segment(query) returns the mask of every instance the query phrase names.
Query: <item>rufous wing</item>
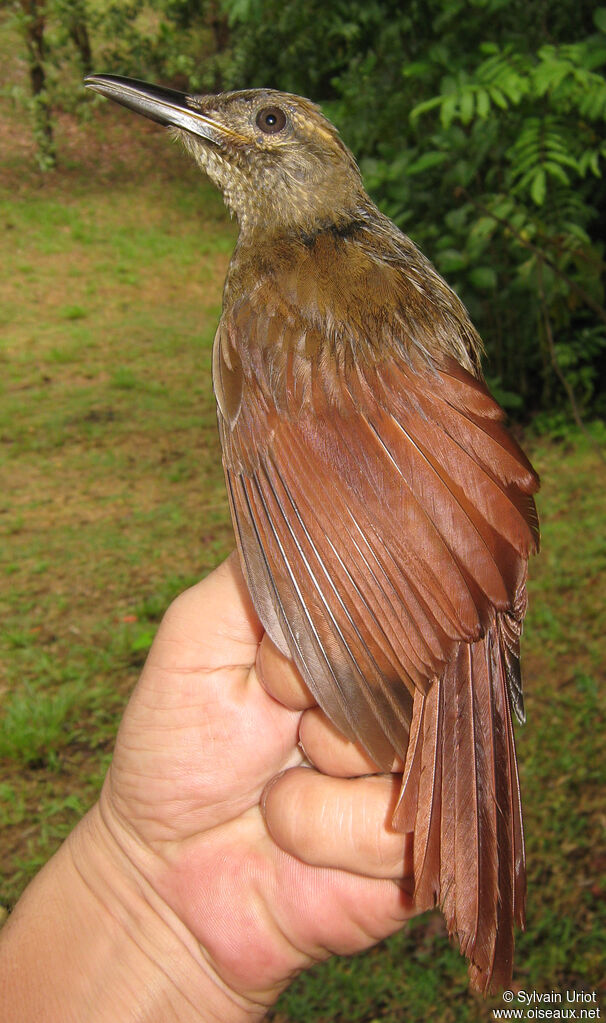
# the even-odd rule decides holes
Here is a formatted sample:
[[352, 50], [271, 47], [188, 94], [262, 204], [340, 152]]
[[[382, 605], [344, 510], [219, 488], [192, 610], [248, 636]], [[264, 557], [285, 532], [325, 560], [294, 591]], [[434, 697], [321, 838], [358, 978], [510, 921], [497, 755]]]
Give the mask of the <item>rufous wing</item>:
[[358, 741], [381, 767], [389, 771], [395, 751], [406, 761], [401, 799], [394, 821], [397, 828], [414, 831], [415, 896], [421, 908], [439, 903], [470, 962], [472, 984], [486, 990], [511, 976], [514, 919], [523, 923], [524, 861], [521, 816], [510, 702], [522, 713], [517, 644], [525, 603], [526, 561], [539, 539], [533, 496], [538, 478], [502, 423], [502, 414], [482, 383], [452, 360], [413, 365], [397, 357], [326, 366], [330, 357], [286, 360], [281, 375], [271, 362], [244, 365], [234, 329], [224, 325], [216, 342], [214, 372], [226, 477], [239, 551], [256, 609], [270, 637], [293, 658], [322, 709], [350, 739]]

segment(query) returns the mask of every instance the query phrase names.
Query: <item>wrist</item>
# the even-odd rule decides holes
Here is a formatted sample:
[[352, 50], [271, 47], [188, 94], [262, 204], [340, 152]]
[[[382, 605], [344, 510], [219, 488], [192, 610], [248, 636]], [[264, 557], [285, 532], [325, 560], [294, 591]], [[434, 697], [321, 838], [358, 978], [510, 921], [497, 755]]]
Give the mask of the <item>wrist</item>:
[[105, 821], [101, 805], [96, 804], [26, 891], [4, 929], [0, 946], [0, 979], [6, 1023], [29, 1023], [43, 1018], [49, 1023], [77, 1023], [113, 1021], [145, 1023], [236, 1023], [263, 1019], [264, 1009], [230, 990], [215, 973], [202, 947], [158, 895], [129, 855], [128, 843]]

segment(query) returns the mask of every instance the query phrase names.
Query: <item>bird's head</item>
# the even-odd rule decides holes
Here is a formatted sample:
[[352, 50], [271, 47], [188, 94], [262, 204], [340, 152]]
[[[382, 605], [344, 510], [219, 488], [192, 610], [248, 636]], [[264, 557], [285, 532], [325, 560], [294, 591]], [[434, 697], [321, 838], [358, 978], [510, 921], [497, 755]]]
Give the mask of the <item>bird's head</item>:
[[170, 128], [222, 192], [227, 205], [238, 219], [241, 230], [290, 231], [312, 234], [323, 227], [340, 226], [356, 217], [368, 202], [354, 158], [342, 142], [336, 130], [315, 105], [303, 98], [274, 90], [260, 89], [191, 96], [131, 79], [106, 74], [86, 77], [85, 84], [105, 96]]

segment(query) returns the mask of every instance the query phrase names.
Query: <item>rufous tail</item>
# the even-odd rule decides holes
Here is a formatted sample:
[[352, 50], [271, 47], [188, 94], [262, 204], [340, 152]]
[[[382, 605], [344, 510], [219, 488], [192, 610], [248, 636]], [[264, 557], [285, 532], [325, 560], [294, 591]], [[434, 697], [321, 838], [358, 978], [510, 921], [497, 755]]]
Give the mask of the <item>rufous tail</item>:
[[526, 882], [523, 829], [517, 765], [509, 697], [507, 631], [498, 619], [481, 640], [470, 645], [462, 643], [440, 679], [435, 679], [428, 692], [415, 694], [412, 723], [400, 800], [393, 819], [396, 829], [414, 833], [415, 901], [422, 910], [436, 904], [443, 911], [450, 935], [457, 938], [462, 952], [469, 960], [470, 984], [486, 994], [511, 984], [515, 926], [524, 927]]

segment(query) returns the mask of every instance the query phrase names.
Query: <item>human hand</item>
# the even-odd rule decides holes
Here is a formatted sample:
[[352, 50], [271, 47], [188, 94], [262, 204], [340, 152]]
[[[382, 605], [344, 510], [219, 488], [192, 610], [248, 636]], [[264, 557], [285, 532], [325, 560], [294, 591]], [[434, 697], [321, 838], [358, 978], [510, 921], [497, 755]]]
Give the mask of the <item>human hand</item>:
[[[99, 803], [66, 843], [88, 890], [143, 953], [147, 987], [160, 984], [165, 973], [185, 1004], [200, 1007], [191, 1019], [260, 1018], [295, 973], [321, 959], [366, 948], [399, 928], [412, 913], [411, 898], [398, 882], [411, 871], [403, 837], [388, 827], [398, 792], [398, 776], [367, 775], [376, 769], [358, 749], [345, 741], [315, 706], [293, 666], [270, 643], [256, 617], [235, 554], [205, 580], [177, 598], [166, 613], [120, 727], [114, 756]], [[299, 737], [319, 771], [304, 766]], [[164, 1013], [135, 1018], [172, 1019]]]

